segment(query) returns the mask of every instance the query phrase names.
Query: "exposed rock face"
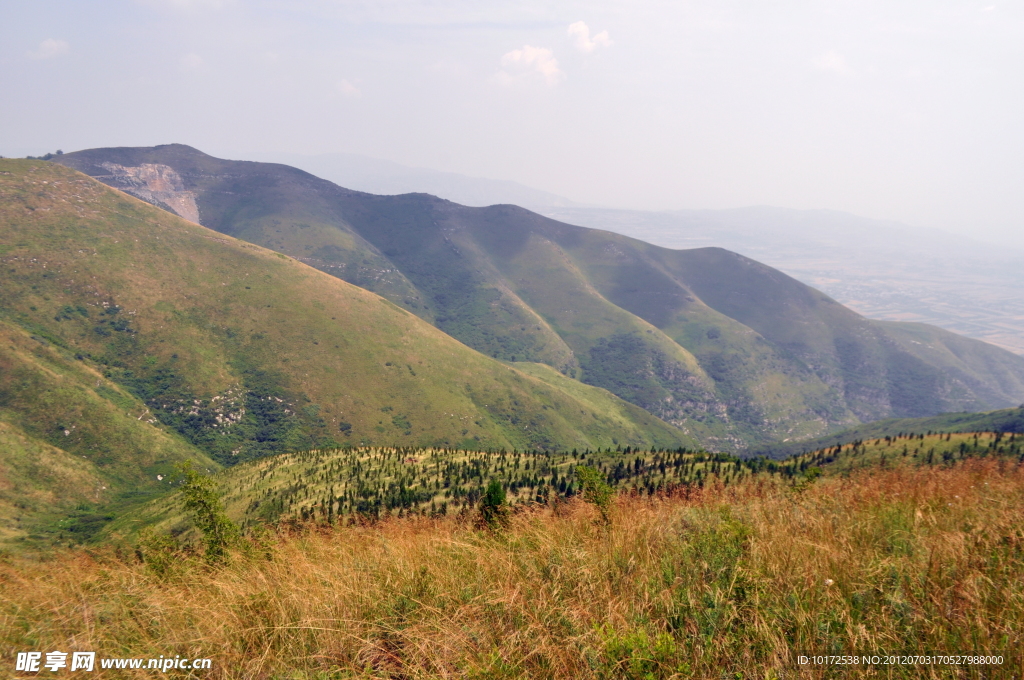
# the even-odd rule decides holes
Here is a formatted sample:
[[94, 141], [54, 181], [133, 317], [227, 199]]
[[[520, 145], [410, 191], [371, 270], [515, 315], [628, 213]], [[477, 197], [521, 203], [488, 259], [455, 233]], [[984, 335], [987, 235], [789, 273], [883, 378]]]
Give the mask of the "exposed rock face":
[[106, 178], [98, 178], [102, 181], [159, 207], [165, 207], [187, 220], [201, 224], [194, 192], [185, 189], [181, 176], [168, 165], [158, 164], [145, 164], [135, 167], [127, 167], [104, 161], [101, 166], [111, 174]]

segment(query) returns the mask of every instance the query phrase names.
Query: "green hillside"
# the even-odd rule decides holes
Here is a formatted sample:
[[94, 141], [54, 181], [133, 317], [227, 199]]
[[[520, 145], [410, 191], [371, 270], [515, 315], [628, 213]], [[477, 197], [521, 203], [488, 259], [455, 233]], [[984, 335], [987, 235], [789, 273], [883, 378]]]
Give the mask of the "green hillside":
[[[1024, 454], [1024, 437], [988, 431], [948, 434], [901, 434], [815, 449], [778, 461], [688, 450], [583, 450], [568, 452], [520, 451], [491, 452], [444, 449], [386, 448], [325, 449], [283, 454], [244, 463], [222, 471], [214, 479], [228, 516], [246, 532], [255, 526], [299, 522], [343, 524], [403, 516], [475, 516], [485, 487], [495, 479], [506, 489], [511, 507], [523, 509], [569, 499], [581, 493], [576, 468], [582, 464], [597, 469], [611, 487], [622, 493], [651, 496], [696, 493], [708, 486], [736, 486], [757, 478], [775, 478], [796, 487], [813, 482], [818, 475], [845, 475], [860, 469], [871, 471], [900, 467], [949, 466], [974, 458], [1020, 459]], [[193, 532], [191, 522], [183, 512], [181, 495], [175, 491], [115, 520], [103, 534], [104, 540], [134, 541], [142, 527], [179, 536]]]
[[157, 476], [170, 476], [174, 464], [192, 458], [211, 471], [220, 467], [206, 454], [157, 422], [143, 402], [101, 374], [91, 362], [79, 360], [67, 344], [35, 327], [36, 333], [0, 319], [0, 542], [64, 534], [73, 539], [86, 538], [103, 522], [107, 507], [145, 498], [168, 487]]
[[755, 453], [775, 458], [781, 458], [866, 440], [903, 437], [909, 435], [983, 432], [1024, 434], [1024, 407], [980, 413], [949, 413], [927, 418], [907, 418], [887, 419], [864, 424], [823, 437], [800, 442], [779, 443], [760, 448]]
[[322, 446], [386, 444], [558, 449], [628, 446], [694, 446], [696, 440], [603, 390], [573, 383], [568, 391], [563, 376], [526, 373], [475, 352], [387, 300], [279, 254], [213, 232], [113, 190], [68, 168], [40, 161], [0, 160], [0, 335], [0, 434], [8, 444], [0, 457], [0, 510], [5, 532], [25, 533], [22, 519], [82, 507], [81, 513], [117, 499], [125, 490], [160, 488], [157, 476], [187, 457], [212, 468], [277, 452]]
[[350, 191], [286, 166], [216, 159], [179, 144], [151, 148], [96, 149], [62, 155], [59, 161], [217, 230], [280, 251], [331, 274], [382, 295], [480, 352], [506, 361], [543, 363], [587, 384], [603, 387], [718, 450], [744, 451], [778, 441], [806, 439], [878, 419], [1008, 407], [1024, 401], [1024, 358], [926, 325], [872, 322], [778, 271], [723, 249], [669, 250], [608, 232], [569, 226], [513, 206], [464, 207], [426, 195], [377, 196]]

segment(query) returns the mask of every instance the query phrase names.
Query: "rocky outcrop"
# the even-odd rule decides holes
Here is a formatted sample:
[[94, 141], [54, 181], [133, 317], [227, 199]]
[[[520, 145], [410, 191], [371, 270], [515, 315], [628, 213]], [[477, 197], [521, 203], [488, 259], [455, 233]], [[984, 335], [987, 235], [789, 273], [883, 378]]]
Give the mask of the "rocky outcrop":
[[145, 164], [135, 167], [128, 167], [107, 162], [100, 165], [111, 174], [107, 177], [98, 177], [102, 181], [152, 204], [169, 209], [184, 219], [200, 224], [199, 210], [194, 192], [187, 190], [180, 175], [168, 165], [158, 164]]

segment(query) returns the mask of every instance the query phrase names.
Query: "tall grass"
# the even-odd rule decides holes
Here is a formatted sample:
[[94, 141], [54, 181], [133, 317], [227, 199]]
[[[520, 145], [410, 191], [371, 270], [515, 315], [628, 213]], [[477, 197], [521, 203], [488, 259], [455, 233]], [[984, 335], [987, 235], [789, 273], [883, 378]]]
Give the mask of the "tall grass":
[[618, 497], [606, 525], [592, 506], [576, 501], [514, 514], [506, 532], [482, 532], [456, 517], [395, 519], [366, 526], [304, 526], [270, 538], [262, 550], [236, 554], [227, 566], [212, 568], [188, 558], [161, 576], [126, 553], [69, 551], [42, 562], [10, 557], [0, 567], [0, 646], [11, 669], [15, 651], [94, 650], [102, 656], [201, 656], [215, 659], [205, 678], [684, 678], [752, 678], [819, 677], [793, 663], [796, 653], [1003, 652], [1007, 663], [984, 676], [948, 667], [900, 666], [875, 671], [873, 677], [1021, 677], [1020, 643], [1024, 624], [1024, 470], [1012, 461], [986, 459], [947, 466], [860, 471], [794, 488], [778, 479], [752, 479], [725, 488], [714, 484], [670, 497]]

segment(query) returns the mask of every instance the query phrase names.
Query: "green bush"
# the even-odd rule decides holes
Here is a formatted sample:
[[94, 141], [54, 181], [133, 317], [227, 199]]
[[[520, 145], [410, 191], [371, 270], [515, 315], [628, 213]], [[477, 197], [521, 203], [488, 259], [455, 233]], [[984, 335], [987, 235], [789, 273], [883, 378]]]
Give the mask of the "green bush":
[[576, 467], [576, 473], [581, 485], [584, 500], [595, 505], [601, 513], [602, 519], [606, 524], [610, 524], [610, 510], [613, 490], [599, 471], [593, 467], [581, 465]]
[[501, 483], [495, 479], [491, 479], [482, 496], [479, 511], [480, 524], [494, 532], [506, 527], [509, 521], [509, 512], [506, 500], [506, 493]]
[[238, 527], [226, 516], [223, 506], [215, 491], [215, 484], [211, 477], [203, 475], [196, 470], [191, 459], [177, 466], [178, 471], [185, 476], [181, 489], [184, 510], [191, 515], [193, 522], [202, 534], [206, 559], [210, 562], [222, 561], [226, 556], [227, 549], [238, 542], [240, 534]]

